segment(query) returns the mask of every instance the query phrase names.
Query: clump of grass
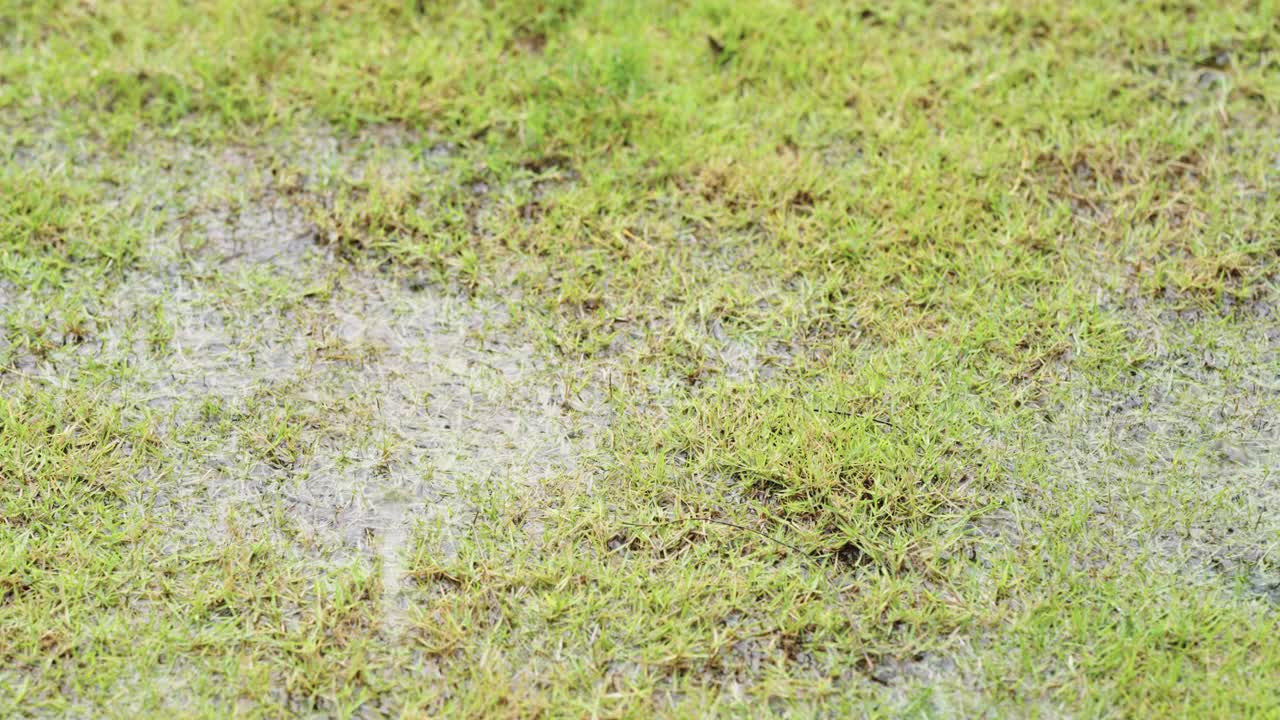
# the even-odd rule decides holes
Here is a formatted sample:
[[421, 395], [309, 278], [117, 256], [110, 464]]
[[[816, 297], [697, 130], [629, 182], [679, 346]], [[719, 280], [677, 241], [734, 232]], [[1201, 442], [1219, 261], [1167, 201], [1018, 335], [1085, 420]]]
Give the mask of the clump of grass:
[[136, 256], [139, 240], [137, 230], [121, 222], [119, 213], [100, 201], [100, 196], [90, 184], [63, 174], [50, 175], [42, 170], [21, 168], [8, 164], [0, 172], [0, 265], [6, 279], [34, 290], [62, 286], [70, 271], [83, 267], [118, 273]]
[[981, 450], [974, 441], [977, 433], [953, 403], [924, 410], [913, 406], [912, 398], [893, 398], [889, 408], [876, 408], [870, 403], [849, 402], [847, 392], [823, 392], [815, 387], [808, 399], [796, 397], [786, 385], [763, 390], [735, 385], [699, 398], [672, 430], [671, 449], [688, 454], [688, 463], [699, 472], [721, 474], [731, 478], [743, 495], [766, 498], [786, 527], [799, 525], [811, 553], [824, 559], [858, 565], [873, 564], [889, 572], [901, 572], [910, 561], [912, 544], [958, 507], [959, 486], [973, 480], [967, 474], [981, 471]]

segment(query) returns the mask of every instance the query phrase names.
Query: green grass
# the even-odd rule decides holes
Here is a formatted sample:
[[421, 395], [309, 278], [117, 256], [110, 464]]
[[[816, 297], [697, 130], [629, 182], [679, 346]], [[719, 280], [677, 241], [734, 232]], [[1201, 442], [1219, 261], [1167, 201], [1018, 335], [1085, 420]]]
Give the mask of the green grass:
[[[1276, 463], [1280, 140], [1280, 8], [1271, 3], [658, 2], [0, 2], [0, 709], [31, 716], [924, 716], [1276, 716], [1278, 526], [1270, 517]], [[338, 499], [305, 494], [327, 475], [389, 487], [411, 476], [443, 496], [408, 504], [416, 525], [404, 548], [403, 617], [387, 613], [389, 568]], [[534, 438], [550, 405], [571, 425], [572, 468], [541, 454], [518, 462], [496, 427], [419, 426], [457, 407], [487, 410], [490, 397], [507, 397], [518, 432]], [[408, 339], [465, 346], [461, 369], [414, 360]]]

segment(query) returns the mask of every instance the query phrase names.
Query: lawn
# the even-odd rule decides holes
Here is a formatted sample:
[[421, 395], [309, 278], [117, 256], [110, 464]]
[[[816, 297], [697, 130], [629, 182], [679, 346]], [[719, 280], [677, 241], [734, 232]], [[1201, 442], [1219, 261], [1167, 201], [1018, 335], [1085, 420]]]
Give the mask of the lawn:
[[1280, 149], [1280, 7], [1271, 2], [833, 2], [813, 0], [478, 0], [464, 1], [0, 0], [0, 715], [23, 717], [1280, 717]]

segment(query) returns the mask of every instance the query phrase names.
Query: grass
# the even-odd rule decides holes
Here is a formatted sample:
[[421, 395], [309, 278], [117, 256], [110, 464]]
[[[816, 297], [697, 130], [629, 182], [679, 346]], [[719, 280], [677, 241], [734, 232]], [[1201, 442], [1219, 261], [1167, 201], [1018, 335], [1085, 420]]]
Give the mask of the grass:
[[1270, 517], [1277, 454], [1276, 281], [1279, 258], [1277, 8], [1268, 2], [1127, 4], [734, 2], [97, 2], [0, 3], [0, 650], [0, 708], [30, 716], [664, 716], [745, 715], [1203, 717], [1275, 715], [1277, 563], [1280, 528]]

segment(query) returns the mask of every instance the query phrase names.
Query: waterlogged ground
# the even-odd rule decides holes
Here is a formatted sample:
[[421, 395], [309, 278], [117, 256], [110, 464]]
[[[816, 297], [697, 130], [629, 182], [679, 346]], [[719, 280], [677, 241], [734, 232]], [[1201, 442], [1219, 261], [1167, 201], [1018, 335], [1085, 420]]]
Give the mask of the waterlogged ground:
[[123, 3], [0, 4], [0, 714], [21, 717], [810, 717], [1272, 717], [1280, 704], [1280, 362], [1280, 84], [1274, 12], [1247, 4], [1071, 5], [684, 3]]
[[[56, 388], [91, 383], [97, 395], [144, 418], [172, 461], [135, 491], [183, 532], [174, 541], [200, 545], [251, 528], [267, 531], [321, 558], [345, 558], [364, 550], [380, 575], [386, 623], [394, 623], [404, 611], [399, 597], [409, 539], [418, 524], [456, 530], [471, 510], [464, 497], [487, 489], [538, 497], [543, 482], [578, 483], [591, 476], [596, 436], [608, 417], [590, 369], [544, 356], [496, 300], [482, 301], [357, 263], [340, 261], [298, 205], [282, 199], [262, 182], [269, 173], [262, 158], [234, 152], [211, 155], [192, 148], [165, 144], [140, 151], [139, 184], [126, 192], [154, 205], [153, 234], [141, 240], [138, 262], [86, 312], [92, 331], [38, 357], [19, 346], [6, 348], [16, 376]], [[41, 322], [43, 307], [14, 301], [8, 305], [22, 322]]]

